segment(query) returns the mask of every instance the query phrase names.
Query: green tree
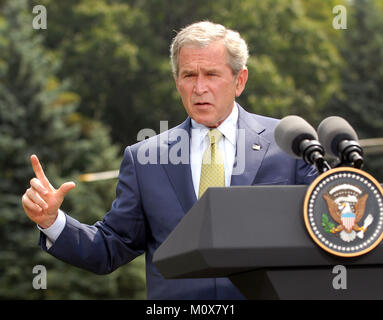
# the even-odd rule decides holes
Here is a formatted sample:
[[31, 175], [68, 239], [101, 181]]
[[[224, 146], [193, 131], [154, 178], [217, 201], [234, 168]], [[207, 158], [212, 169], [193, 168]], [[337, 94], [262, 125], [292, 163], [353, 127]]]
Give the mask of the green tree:
[[333, 34], [331, 20], [334, 1], [302, 1], [298, 0], [256, 1], [243, 0], [234, 2], [226, 0], [222, 0], [217, 6], [223, 6], [225, 10], [217, 10], [215, 15], [217, 20], [239, 31], [248, 42], [250, 54], [249, 65], [249, 80], [243, 96], [240, 101], [252, 111], [258, 113], [278, 117], [282, 117], [288, 114], [296, 114], [302, 116], [312, 122], [318, 121], [324, 106], [331, 94], [337, 90], [337, 72], [340, 59], [334, 42], [336, 35]]
[[208, 19], [225, 25], [239, 31], [248, 42], [251, 55], [249, 63], [250, 77], [245, 92], [238, 101], [250, 111], [277, 117], [293, 113], [301, 115], [311, 121], [319, 121], [324, 106], [330, 97], [338, 88], [338, 71], [340, 60], [336, 46], [339, 36], [332, 27], [332, 8], [344, 1], [328, 0], [323, 1], [281, 0], [218, 0], [214, 1], [162, 0], [85, 0], [60, 2], [51, 0], [41, 0], [47, 7], [49, 14], [49, 30], [45, 35], [45, 45], [62, 58], [63, 64], [59, 74], [74, 81], [74, 89], [82, 98], [79, 109], [82, 114], [102, 121], [110, 127], [113, 140], [123, 146], [136, 142], [137, 132], [143, 128], [151, 128], [159, 132], [159, 120], [168, 120], [171, 127], [187, 117], [176, 91], [169, 62], [169, 45], [176, 32], [182, 27], [195, 21]]
[[[62, 2], [46, 0], [39, 2], [45, 5], [49, 13], [49, 29], [45, 36], [45, 45], [55, 54], [63, 58], [63, 66], [60, 70], [60, 76], [71, 79], [74, 91], [81, 96], [79, 111], [85, 116], [101, 121], [110, 127], [113, 140], [120, 143], [122, 147], [137, 141], [137, 134], [140, 129], [148, 127], [158, 129], [158, 118], [165, 107], [157, 109], [158, 104], [173, 105], [168, 103], [170, 95], [166, 83], [172, 80], [169, 72], [170, 68], [157, 53], [158, 39], [150, 34], [149, 21], [148, 16], [139, 9], [132, 7], [128, 1], [83, 0]], [[166, 107], [166, 120], [172, 117], [173, 112]], [[147, 46], [138, 44], [145, 42]]]
[[[78, 185], [66, 198], [63, 207], [82, 222], [91, 224], [101, 219], [110, 206], [114, 197], [115, 181], [101, 181], [87, 185], [77, 179], [80, 173], [115, 169], [120, 163], [118, 148], [111, 144], [109, 133], [101, 123], [85, 118], [75, 111], [80, 97], [69, 90], [69, 84], [58, 79], [55, 72], [59, 66], [57, 57], [47, 53], [42, 46], [41, 38], [38, 33], [32, 29], [32, 9], [27, 6], [25, 0], [11, 0], [4, 5], [0, 14], [0, 240], [2, 244], [0, 250], [0, 298], [15, 299], [40, 299], [145, 298], [144, 270], [142, 257], [135, 263], [119, 269], [107, 276], [98, 276], [64, 263], [43, 252], [37, 245], [39, 233], [35, 225], [26, 217], [21, 204], [21, 197], [28, 185], [33, 173], [28, 157], [34, 153], [38, 155], [52, 184], [58, 186], [65, 181], [74, 180]], [[34, 290], [32, 286], [32, 270], [35, 265], [44, 265], [47, 270], [47, 290]]]
[[[348, 7], [348, 30], [342, 30], [343, 38], [340, 44], [341, 53], [344, 60], [341, 71], [341, 89], [334, 94], [326, 109], [326, 115], [338, 115], [345, 118], [356, 130], [360, 139], [382, 137], [383, 133], [383, 95], [382, 91], [383, 83], [383, 19], [383, 9], [381, 1], [367, 0], [352, 1]], [[366, 164], [365, 169], [370, 172], [381, 181], [383, 180], [382, 153], [374, 155], [367, 155], [365, 160]]]

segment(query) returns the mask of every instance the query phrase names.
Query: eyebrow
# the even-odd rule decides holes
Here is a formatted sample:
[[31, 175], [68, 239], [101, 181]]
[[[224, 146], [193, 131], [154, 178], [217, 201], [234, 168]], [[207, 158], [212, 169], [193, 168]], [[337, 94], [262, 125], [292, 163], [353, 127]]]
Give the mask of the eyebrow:
[[211, 68], [213, 69], [208, 69], [204, 71], [207, 73], [212, 73], [219, 74], [220, 72], [220, 70], [219, 69]]
[[181, 75], [189, 74], [193, 74], [195, 71], [187, 69], [185, 69], [181, 71], [180, 74]]
[[[182, 76], [188, 74], [193, 74], [197, 72], [195, 70], [187, 69], [183, 69], [185, 70], [181, 70], [180, 75]], [[219, 74], [220, 72], [220, 70], [215, 68], [209, 69], [210, 68], [206, 69], [201, 70], [205, 73], [214, 73]]]

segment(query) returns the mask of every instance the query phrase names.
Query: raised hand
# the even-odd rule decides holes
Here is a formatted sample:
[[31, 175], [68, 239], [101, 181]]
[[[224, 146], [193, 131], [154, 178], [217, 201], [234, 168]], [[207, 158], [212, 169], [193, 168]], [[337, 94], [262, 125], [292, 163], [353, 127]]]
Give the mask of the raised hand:
[[33, 170], [35, 174], [35, 178], [32, 178], [30, 182], [30, 186], [22, 197], [22, 204], [25, 212], [29, 218], [43, 228], [47, 228], [53, 224], [57, 217], [59, 209], [63, 201], [66, 194], [75, 187], [75, 182], [67, 182], [63, 184], [57, 190], [52, 186], [46, 176], [36, 155], [32, 155], [30, 159], [32, 164]]

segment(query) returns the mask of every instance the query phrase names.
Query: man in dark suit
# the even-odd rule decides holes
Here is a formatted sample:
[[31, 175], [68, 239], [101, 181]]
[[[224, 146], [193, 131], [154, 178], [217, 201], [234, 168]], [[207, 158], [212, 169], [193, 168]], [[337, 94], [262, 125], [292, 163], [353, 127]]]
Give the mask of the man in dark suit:
[[227, 278], [165, 280], [151, 262], [155, 251], [208, 187], [263, 184], [308, 184], [315, 178], [315, 170], [302, 161], [291, 158], [278, 148], [274, 140], [274, 130], [278, 120], [248, 113], [234, 101], [244, 90], [248, 75], [246, 64], [248, 57], [247, 45], [237, 32], [231, 31], [220, 25], [207, 22], [201, 22], [190, 25], [179, 32], [173, 41], [171, 48], [171, 59], [176, 86], [189, 117], [180, 125], [161, 134], [126, 148], [119, 175], [115, 201], [103, 220], [91, 226], [82, 224], [59, 209], [66, 193], [75, 187], [73, 182], [64, 183], [57, 191], [51, 186], [42, 169], [36, 156], [32, 156], [31, 160], [36, 176], [31, 181], [31, 186], [23, 196], [22, 201], [26, 213], [41, 229], [40, 244], [44, 250], [64, 261], [99, 274], [109, 273], [141, 254], [146, 253], [147, 294], [149, 299], [243, 299], [242, 295]]

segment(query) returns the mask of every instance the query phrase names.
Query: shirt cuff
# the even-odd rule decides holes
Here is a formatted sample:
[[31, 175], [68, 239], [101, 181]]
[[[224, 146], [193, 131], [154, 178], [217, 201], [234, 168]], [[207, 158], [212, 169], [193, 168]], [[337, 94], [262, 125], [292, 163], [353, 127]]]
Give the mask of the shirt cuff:
[[64, 211], [58, 210], [58, 215], [54, 223], [49, 227], [44, 229], [37, 225], [38, 229], [46, 235], [47, 239], [47, 247], [50, 247], [57, 239], [63, 230], [66, 224], [66, 219]]

